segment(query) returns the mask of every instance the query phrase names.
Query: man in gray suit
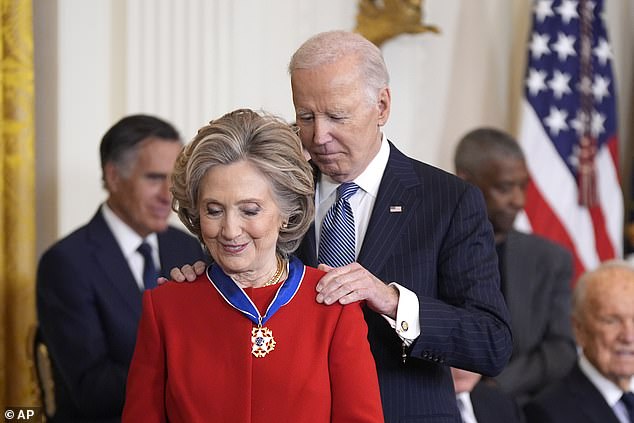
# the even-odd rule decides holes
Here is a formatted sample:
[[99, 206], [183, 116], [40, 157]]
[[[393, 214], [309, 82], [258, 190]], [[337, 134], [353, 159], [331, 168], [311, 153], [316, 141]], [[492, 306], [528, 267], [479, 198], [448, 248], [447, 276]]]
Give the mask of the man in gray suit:
[[493, 225], [501, 278], [501, 287], [510, 312], [513, 337], [513, 352], [509, 363], [504, 371], [494, 379], [487, 381], [497, 385], [505, 392], [515, 397], [522, 406], [544, 386], [564, 376], [574, 364], [576, 353], [569, 317], [570, 307], [572, 268], [571, 254], [560, 246], [538, 236], [521, 233], [512, 229], [515, 218], [524, 207], [529, 177], [524, 156], [519, 145], [510, 135], [493, 128], [480, 128], [467, 133], [460, 141], [455, 153], [455, 166], [458, 176], [479, 187], [484, 194], [489, 220]]

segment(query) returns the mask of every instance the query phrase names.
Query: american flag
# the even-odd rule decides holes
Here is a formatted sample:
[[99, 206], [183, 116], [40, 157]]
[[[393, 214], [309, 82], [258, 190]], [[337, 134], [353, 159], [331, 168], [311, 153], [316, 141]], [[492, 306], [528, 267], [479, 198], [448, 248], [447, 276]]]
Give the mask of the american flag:
[[531, 179], [527, 193], [525, 212], [516, 223], [517, 227], [549, 238], [567, 247], [574, 255], [576, 276], [608, 259], [622, 256], [623, 240], [623, 201], [618, 172], [618, 148], [615, 82], [611, 68], [612, 53], [601, 17], [603, 6], [603, 0], [536, 0], [533, 9], [533, 27], [529, 42], [524, 95], [521, 108], [522, 121], [520, 126], [519, 141], [525, 153]]

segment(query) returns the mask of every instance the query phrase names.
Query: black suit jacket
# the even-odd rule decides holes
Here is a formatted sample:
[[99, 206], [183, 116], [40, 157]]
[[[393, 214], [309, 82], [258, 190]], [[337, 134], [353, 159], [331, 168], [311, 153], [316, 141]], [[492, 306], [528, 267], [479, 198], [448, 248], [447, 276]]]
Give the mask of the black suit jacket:
[[572, 255], [559, 245], [538, 236], [512, 231], [508, 235], [502, 261], [504, 277], [502, 279], [503, 289], [511, 316], [511, 324], [513, 335], [513, 352], [509, 364], [495, 380], [503, 391], [514, 396], [522, 406], [541, 389], [568, 373], [574, 364], [577, 356], [575, 343], [570, 321], [572, 265]]
[[522, 423], [524, 420], [521, 410], [515, 401], [497, 388], [489, 386], [484, 382], [479, 382], [470, 393], [470, 397], [476, 419], [480, 423]]
[[[364, 310], [369, 329], [368, 336], [377, 367], [386, 422], [460, 422], [451, 375], [447, 366], [463, 368], [488, 375], [496, 375], [506, 365], [512, 348], [508, 311], [499, 288], [499, 277], [492, 229], [487, 217], [483, 198], [480, 190], [441, 170], [406, 157], [390, 143], [390, 157], [382, 179], [365, 237], [357, 261], [385, 283], [396, 282], [415, 292], [419, 297], [421, 334], [409, 350], [409, 356], [404, 365], [401, 358], [401, 340], [383, 317], [369, 310]], [[305, 264], [317, 266], [314, 224], [302, 242], [298, 254]], [[399, 212], [389, 206], [401, 206]]]
[[526, 405], [525, 412], [528, 423], [558, 423], [562, 422], [587, 423], [619, 423], [618, 419], [602, 395], [576, 364], [565, 378], [556, 384], [550, 387]]
[[[57, 412], [55, 421], [83, 421], [87, 422], [108, 421], [119, 421], [124, 402], [126, 377], [136, 338], [137, 325], [141, 312], [141, 293], [128, 264], [102, 214], [99, 210], [88, 224], [75, 231], [49, 248], [40, 259], [37, 275], [37, 312], [43, 338], [48, 346], [54, 369]], [[167, 274], [171, 268], [190, 261], [194, 258], [205, 259], [200, 243], [196, 239], [180, 230], [171, 227], [158, 235], [162, 275]]]

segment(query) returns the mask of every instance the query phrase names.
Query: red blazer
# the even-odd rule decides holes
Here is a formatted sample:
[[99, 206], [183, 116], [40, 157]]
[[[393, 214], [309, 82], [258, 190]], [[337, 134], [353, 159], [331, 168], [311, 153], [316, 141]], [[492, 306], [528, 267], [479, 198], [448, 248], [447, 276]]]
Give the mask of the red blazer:
[[[323, 273], [307, 266], [301, 286], [291, 301], [270, 318], [264, 326], [272, 331], [276, 344], [274, 350], [264, 357], [256, 358], [251, 352], [251, 332], [254, 323], [224, 301], [204, 273], [193, 283], [170, 283], [145, 293], [136, 346], [129, 373], [123, 422], [312, 422], [383, 422], [383, 417], [376, 370], [367, 339], [367, 330], [360, 304], [327, 306], [316, 303], [315, 285]], [[276, 292], [278, 286], [244, 290], [262, 313]]]

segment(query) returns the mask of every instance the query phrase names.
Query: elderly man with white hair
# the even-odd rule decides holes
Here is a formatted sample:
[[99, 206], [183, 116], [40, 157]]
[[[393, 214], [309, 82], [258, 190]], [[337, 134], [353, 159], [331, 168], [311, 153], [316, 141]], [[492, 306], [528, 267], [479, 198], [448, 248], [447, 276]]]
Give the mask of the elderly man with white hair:
[[634, 267], [625, 261], [613, 260], [602, 264], [596, 269], [586, 273], [580, 278], [574, 291], [572, 321], [575, 334], [581, 353], [577, 364], [564, 379], [527, 405], [526, 412], [529, 422], [541, 423], [558, 422], [593, 423], [630, 423], [634, 421]]

